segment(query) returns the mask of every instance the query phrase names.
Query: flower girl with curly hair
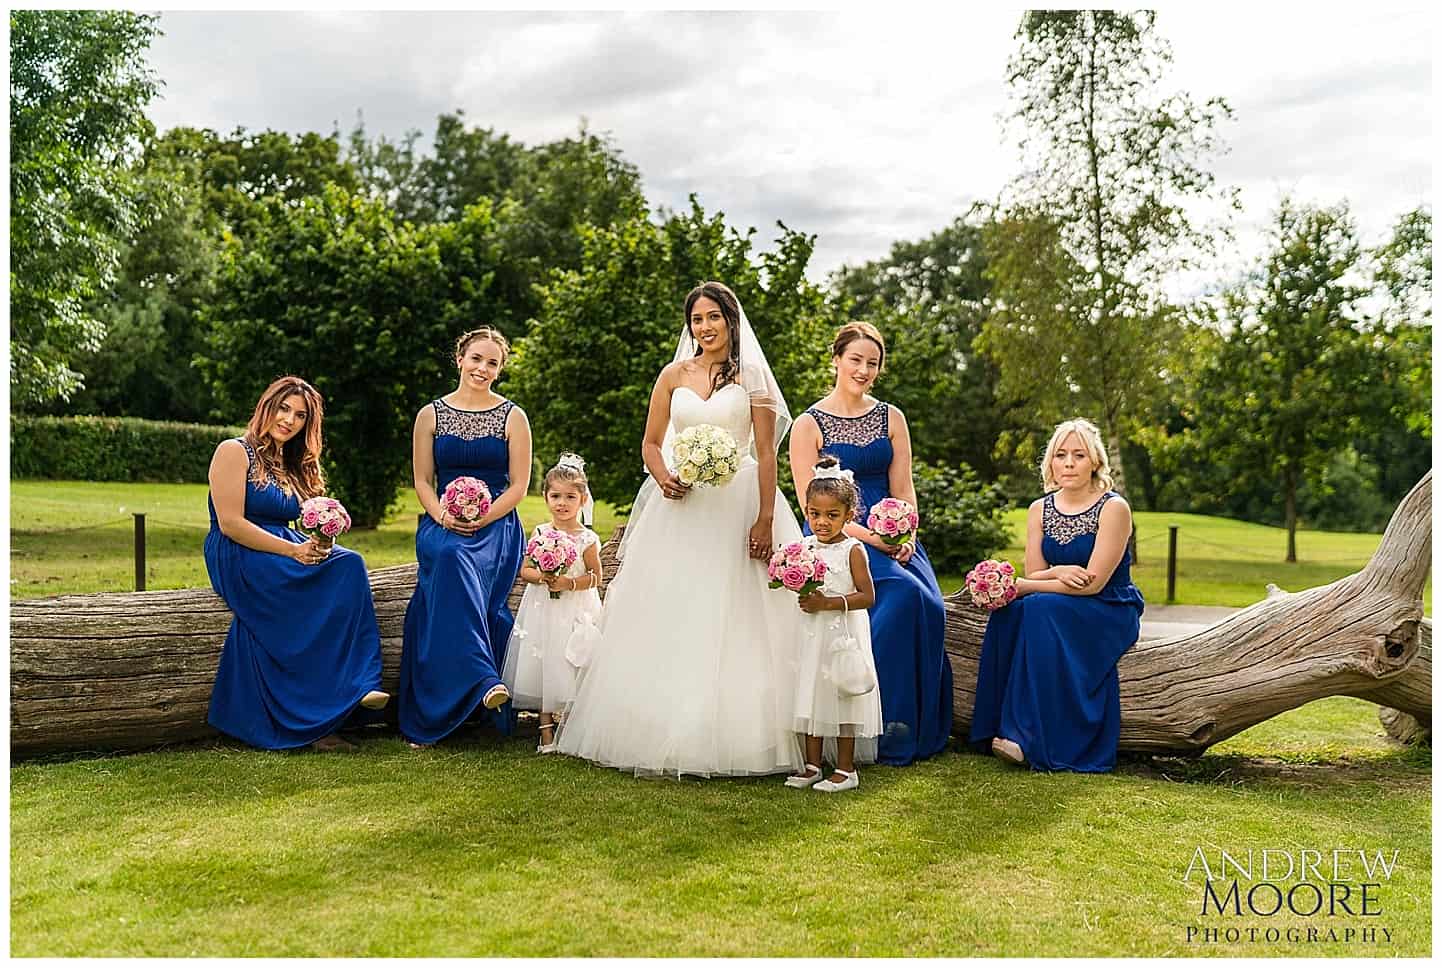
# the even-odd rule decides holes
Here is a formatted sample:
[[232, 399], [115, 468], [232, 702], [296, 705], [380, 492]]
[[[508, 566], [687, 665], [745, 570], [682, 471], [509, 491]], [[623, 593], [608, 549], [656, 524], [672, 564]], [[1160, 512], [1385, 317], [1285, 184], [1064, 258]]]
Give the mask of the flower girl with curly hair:
[[582, 457], [564, 452], [543, 479], [542, 491], [552, 519], [533, 529], [532, 542], [555, 530], [572, 540], [578, 553], [573, 563], [558, 572], [544, 573], [529, 552], [519, 575], [527, 583], [507, 649], [502, 675], [516, 708], [540, 712], [540, 753], [555, 752], [555, 726], [575, 695], [579, 676], [589, 662], [590, 652], [599, 636], [597, 627], [601, 606], [598, 590], [601, 582], [600, 539], [588, 526], [592, 506]]
[[[795, 718], [796, 731], [806, 734], [804, 768], [784, 781], [786, 786], [830, 793], [853, 789], [860, 785], [856, 759], [875, 760], [875, 739], [881, 731], [882, 717], [867, 611], [875, 602], [875, 590], [864, 545], [844, 532], [844, 525], [855, 518], [861, 499], [851, 471], [843, 470], [835, 457], [821, 456], [806, 492], [804, 511], [812, 533], [802, 540], [826, 565], [822, 586], [799, 600], [799, 607], [810, 616], [801, 646]], [[833, 772], [825, 779], [821, 767], [824, 743], [829, 753], [834, 741]], [[869, 740], [867, 756], [857, 757], [857, 739]]]

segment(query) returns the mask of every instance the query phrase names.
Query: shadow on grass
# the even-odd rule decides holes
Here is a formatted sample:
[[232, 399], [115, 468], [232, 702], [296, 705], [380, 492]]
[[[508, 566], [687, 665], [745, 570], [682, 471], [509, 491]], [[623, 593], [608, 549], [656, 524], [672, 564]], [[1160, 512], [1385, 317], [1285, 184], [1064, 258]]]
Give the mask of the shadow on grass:
[[1260, 755], [1209, 752], [1197, 757], [1124, 754], [1119, 759], [1118, 774], [1192, 784], [1235, 786], [1255, 781], [1301, 785], [1309, 787], [1371, 782], [1392, 786], [1430, 789], [1432, 754], [1430, 745], [1393, 743], [1389, 749], [1359, 753], [1342, 749], [1313, 748], [1302, 751]]

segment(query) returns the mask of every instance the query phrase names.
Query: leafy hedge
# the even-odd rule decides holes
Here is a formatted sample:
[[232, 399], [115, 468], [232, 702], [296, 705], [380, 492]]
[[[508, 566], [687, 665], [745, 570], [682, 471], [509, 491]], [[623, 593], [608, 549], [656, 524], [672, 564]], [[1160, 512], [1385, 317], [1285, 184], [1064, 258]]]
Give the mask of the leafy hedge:
[[954, 466], [916, 462], [912, 470], [921, 517], [920, 538], [935, 571], [939, 574], [963, 574], [980, 560], [994, 555], [1010, 543], [1009, 531], [1001, 517], [1008, 504], [1000, 486], [985, 483], [968, 464], [961, 462]]
[[242, 434], [245, 428], [156, 421], [134, 418], [90, 416], [11, 416], [11, 477], [72, 480], [206, 483], [209, 464], [219, 441]]

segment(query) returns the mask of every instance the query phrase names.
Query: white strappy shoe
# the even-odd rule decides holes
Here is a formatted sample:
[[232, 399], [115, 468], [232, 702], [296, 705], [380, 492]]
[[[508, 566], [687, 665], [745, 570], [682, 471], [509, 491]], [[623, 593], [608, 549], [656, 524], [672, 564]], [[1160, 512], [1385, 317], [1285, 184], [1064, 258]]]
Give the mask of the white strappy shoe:
[[831, 793], [854, 789], [859, 786], [859, 771], [854, 770], [850, 772], [838, 770], [833, 772], [846, 778], [839, 782], [834, 782], [829, 779], [818, 782], [811, 788], [816, 792]]
[[784, 782], [784, 786], [790, 788], [807, 788], [822, 780], [824, 775], [818, 765], [808, 763], [804, 765], [805, 771], [815, 771], [806, 775], [796, 775], [788, 776]]
[[505, 684], [499, 683], [487, 691], [483, 698], [483, 704], [487, 709], [494, 710], [499, 708], [512, 698]]

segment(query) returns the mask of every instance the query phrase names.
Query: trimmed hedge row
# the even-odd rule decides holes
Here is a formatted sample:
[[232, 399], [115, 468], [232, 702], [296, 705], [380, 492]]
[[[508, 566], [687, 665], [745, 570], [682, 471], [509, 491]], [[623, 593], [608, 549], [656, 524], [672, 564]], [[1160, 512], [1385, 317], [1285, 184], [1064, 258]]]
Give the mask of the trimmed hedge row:
[[11, 416], [11, 475], [15, 478], [183, 483], [205, 483], [214, 449], [223, 439], [241, 435], [245, 428], [157, 421], [136, 418], [92, 416]]

